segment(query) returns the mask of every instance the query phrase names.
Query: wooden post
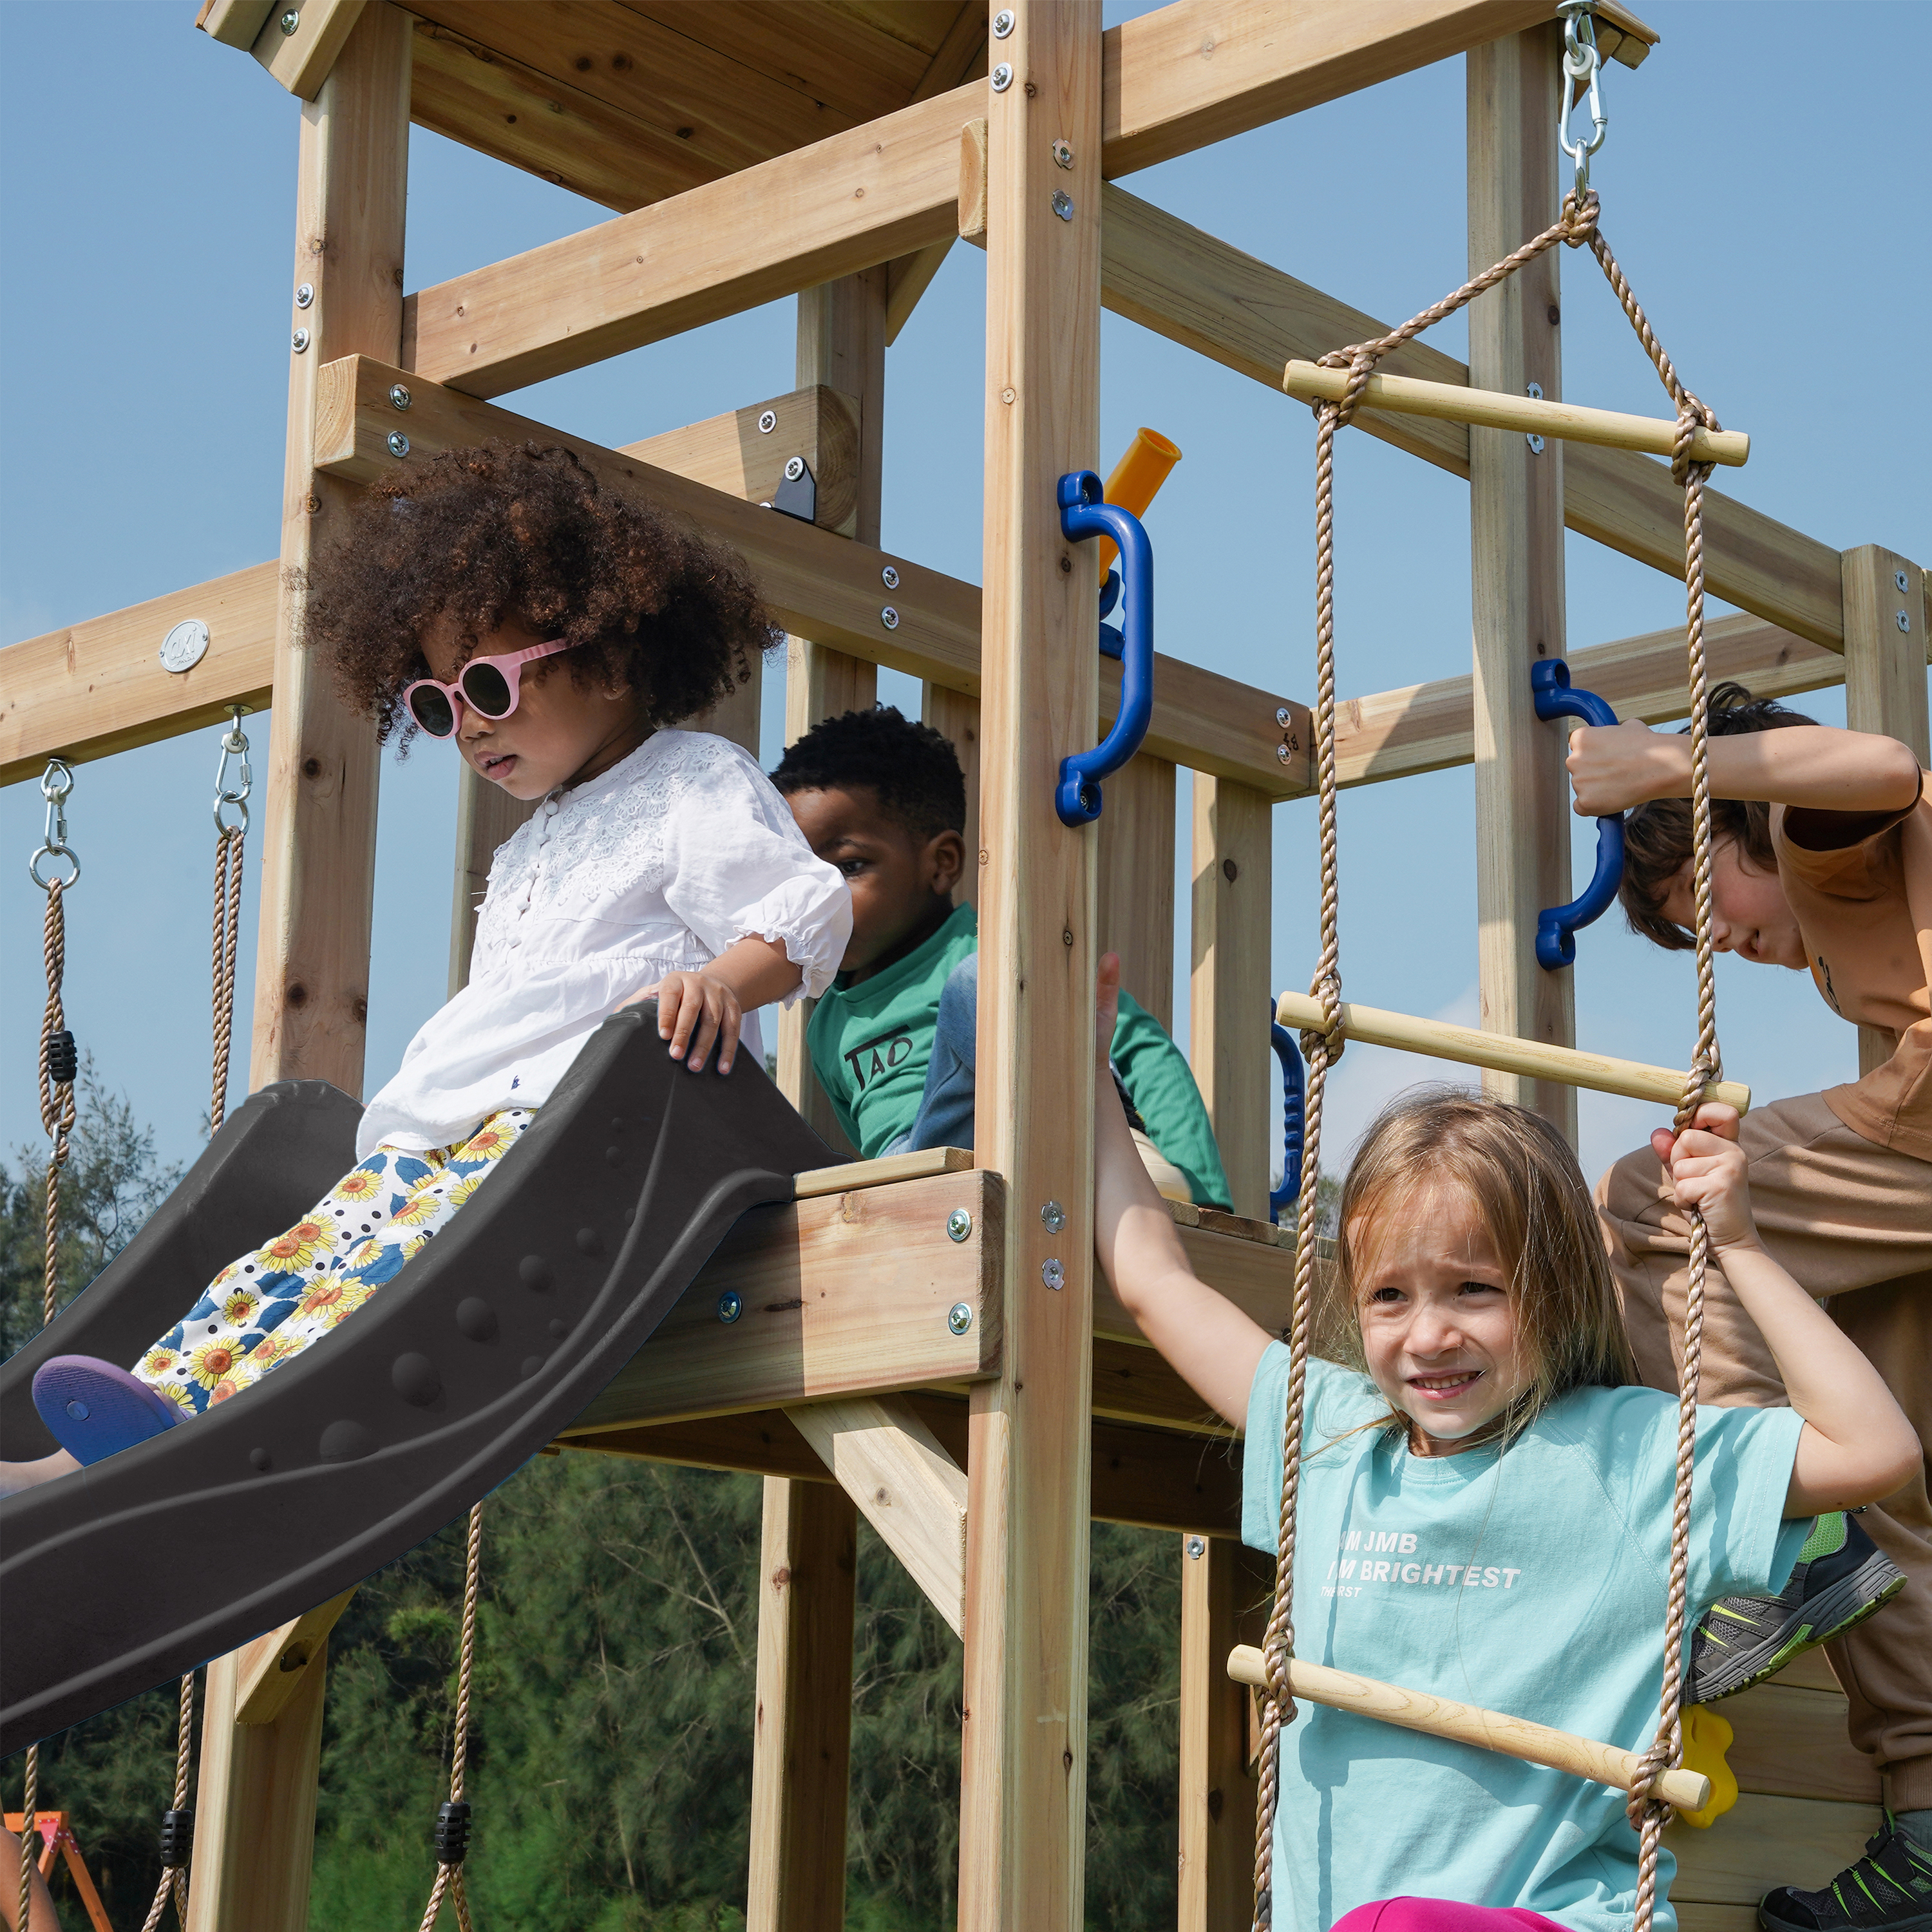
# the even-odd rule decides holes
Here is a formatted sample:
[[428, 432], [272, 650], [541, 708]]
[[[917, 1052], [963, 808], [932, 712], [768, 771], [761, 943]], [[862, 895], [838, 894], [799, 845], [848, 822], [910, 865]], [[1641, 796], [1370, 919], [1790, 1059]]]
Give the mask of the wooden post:
[[1182, 1600], [1179, 1767], [1179, 1932], [1245, 1932], [1252, 1922], [1253, 1856], [1257, 1781], [1250, 1766], [1248, 1692], [1226, 1675], [1228, 1652], [1237, 1643], [1258, 1642], [1265, 1625], [1273, 1575], [1265, 1558], [1227, 1539], [1190, 1534], [1181, 1538]]
[[[379, 750], [371, 727], [347, 714], [300, 640], [298, 594], [288, 580], [338, 520], [354, 489], [312, 470], [312, 417], [316, 373], [328, 359], [358, 352], [399, 360], [410, 72], [410, 20], [382, 0], [364, 10], [315, 100], [302, 108], [290, 329], [306, 331], [304, 348], [292, 351], [272, 723], [266, 810], [251, 1086], [288, 1078], [326, 1078], [352, 1094], [362, 1089]], [[306, 1926], [326, 1651], [319, 1646], [300, 1688], [271, 1725], [237, 1726], [232, 1720], [242, 1653], [217, 1658], [208, 1666], [190, 1904], [192, 1932], [248, 1925], [250, 1932], [300, 1932]]]
[[1096, 856], [1096, 932], [1099, 950], [1117, 952], [1122, 960], [1122, 986], [1171, 1032], [1174, 991], [1175, 766], [1167, 760], [1142, 753], [1106, 782]]
[[[1535, 718], [1529, 680], [1532, 664], [1564, 651], [1563, 444], [1550, 439], [1538, 454], [1522, 434], [1477, 427], [1470, 430], [1479, 972], [1484, 1028], [1562, 1046], [1574, 1044], [1574, 974], [1540, 968], [1533, 950], [1538, 911], [1570, 900], [1569, 794], [1563, 764], [1565, 730]], [[1552, 22], [1472, 49], [1466, 57], [1469, 266], [1474, 274], [1554, 221], [1561, 203], [1554, 122], [1561, 54], [1561, 32]], [[1471, 385], [1516, 395], [1536, 383], [1546, 398], [1561, 397], [1558, 248], [1473, 302], [1469, 310]], [[1576, 1139], [1575, 1094], [1561, 1085], [1490, 1072], [1484, 1090], [1534, 1109]]]
[[922, 719], [952, 744], [962, 768], [965, 784], [966, 810], [963, 836], [967, 855], [966, 866], [954, 895], [956, 903], [970, 903], [976, 908], [981, 902], [981, 872], [988, 857], [981, 844], [980, 806], [980, 700], [928, 681], [922, 687]]
[[976, 1161], [1007, 1178], [1004, 1354], [998, 1380], [974, 1384], [971, 1402], [958, 1928], [966, 1932], [1076, 1932], [1084, 1924], [1091, 1320], [1095, 835], [1059, 823], [1052, 798], [1060, 758], [1098, 741], [1094, 580], [1085, 554], [1059, 534], [1058, 478], [1096, 464], [1099, 358], [1101, 10], [1097, 0], [1030, 0], [998, 47], [1013, 83], [989, 95], [981, 844], [989, 856], [982, 872]]
[[1193, 774], [1190, 1060], [1214, 1126], [1235, 1214], [1265, 1220], [1274, 1150], [1268, 1100], [1275, 1080], [1268, 1027], [1274, 996], [1269, 983], [1271, 916], [1271, 807], [1268, 800], [1249, 787], [1197, 772]]
[[[814, 1482], [768, 1477], [764, 1488], [763, 1589], [760, 1598], [747, 1932], [839, 1932], [843, 1925], [850, 1749], [856, 1511], [844, 1491]], [[806, 291], [798, 299], [796, 382], [826, 383], [859, 399], [860, 447], [855, 537], [876, 545], [880, 520], [886, 269], [884, 266]], [[825, 716], [869, 705], [876, 699], [877, 664], [793, 637], [788, 645], [786, 740], [791, 742]], [[837, 1149], [851, 1151], [812, 1071], [805, 1039], [812, 1003], [801, 1000], [782, 1016], [778, 1048], [780, 1086], [814, 1128]]]
[[[1846, 716], [1850, 728], [1892, 736], [1910, 746], [1922, 767], [1932, 763], [1928, 736], [1924, 573], [1909, 560], [1876, 545], [1865, 545], [1842, 553]], [[1858, 1031], [1861, 1076], [1888, 1060], [1894, 1048], [1892, 1036], [1879, 1029], [1861, 1026]]]

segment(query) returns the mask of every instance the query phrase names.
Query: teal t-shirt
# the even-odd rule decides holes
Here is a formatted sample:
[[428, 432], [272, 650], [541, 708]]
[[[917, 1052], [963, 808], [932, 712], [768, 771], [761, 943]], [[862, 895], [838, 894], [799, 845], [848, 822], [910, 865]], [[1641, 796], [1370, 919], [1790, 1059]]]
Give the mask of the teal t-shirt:
[[[853, 986], [838, 980], [815, 1005], [806, 1038], [814, 1072], [848, 1138], [864, 1157], [874, 1157], [914, 1122], [923, 1094], [941, 991], [954, 968], [976, 950], [976, 918], [970, 904], [961, 904], [926, 942], [891, 966]], [[1158, 1022], [1123, 992], [1112, 1050], [1130, 1098], [1160, 1152], [1186, 1177], [1196, 1204], [1226, 1208], [1230, 1198], [1210, 1120], [1186, 1060]]]
[[[1642, 1388], [1580, 1390], [1554, 1403], [1504, 1453], [1477, 1448], [1447, 1459], [1414, 1457], [1393, 1431], [1344, 1432], [1388, 1412], [1386, 1399], [1359, 1372], [1310, 1360], [1294, 1606], [1297, 1654], [1307, 1659], [1543, 1723], [1636, 1751], [1648, 1748], [1658, 1720], [1677, 1422], [1677, 1399]], [[1634, 1917], [1638, 1848], [1621, 1792], [1556, 1771], [1304, 1702], [1283, 1738], [1273, 1874], [1279, 1932], [1321, 1932], [1358, 1905], [1400, 1894], [1534, 1910], [1579, 1932], [1628, 1932]], [[1693, 1617], [1723, 1595], [1773, 1594], [1784, 1586], [1813, 1522], [1782, 1514], [1802, 1420], [1791, 1408], [1700, 1409], [1688, 1577]], [[1288, 1351], [1277, 1342], [1264, 1353], [1250, 1393], [1244, 1465], [1243, 1540], [1269, 1553], [1276, 1549]], [[1660, 1855], [1660, 1895], [1675, 1868], [1667, 1850]], [[1674, 1918], [1659, 1896], [1658, 1932], [1672, 1932]]]

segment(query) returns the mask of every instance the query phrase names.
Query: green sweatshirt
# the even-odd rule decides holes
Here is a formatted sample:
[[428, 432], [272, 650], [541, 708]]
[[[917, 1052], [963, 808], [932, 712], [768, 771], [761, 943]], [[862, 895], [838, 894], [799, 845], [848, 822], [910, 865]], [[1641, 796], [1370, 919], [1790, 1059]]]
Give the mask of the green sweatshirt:
[[[962, 904], [925, 943], [904, 958], [855, 986], [838, 979], [818, 1003], [808, 1028], [808, 1045], [815, 1073], [848, 1136], [865, 1157], [872, 1157], [913, 1124], [922, 1097], [940, 993], [954, 968], [977, 950], [974, 908]], [[1186, 1061], [1157, 1021], [1123, 992], [1111, 1053], [1130, 1099], [1160, 1152], [1186, 1177], [1196, 1204], [1226, 1209], [1230, 1204], [1228, 1186], [1205, 1108]]]

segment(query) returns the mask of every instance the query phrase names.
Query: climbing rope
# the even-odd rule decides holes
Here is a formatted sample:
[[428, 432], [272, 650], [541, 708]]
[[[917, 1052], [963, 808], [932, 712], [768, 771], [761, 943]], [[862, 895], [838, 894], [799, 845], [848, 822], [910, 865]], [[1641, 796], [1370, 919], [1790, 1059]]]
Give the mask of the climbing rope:
[[446, 1894], [451, 1899], [460, 1932], [472, 1932], [462, 1867], [467, 1849], [471, 1809], [465, 1798], [470, 1706], [474, 1658], [476, 1617], [479, 1578], [482, 1504], [474, 1504], [470, 1514], [449, 1800], [440, 1808], [434, 1836], [439, 1868], [419, 1930], [432, 1932]]
[[[1721, 1077], [1715, 1022], [1702, 522], [1702, 490], [1713, 466], [1689, 460], [1694, 432], [1720, 427], [1714, 414], [1682, 385], [1598, 228], [1599, 197], [1587, 187], [1587, 160], [1595, 140], [1579, 157], [1578, 188], [1565, 198], [1557, 223], [1389, 334], [1324, 355], [1319, 366], [1350, 371], [1343, 398], [1316, 404], [1317, 697], [1314, 718], [1319, 816], [1321, 952], [1310, 991], [1322, 1006], [1324, 1028], [1302, 1034], [1307, 1083], [1301, 1184], [1297, 1209], [1294, 1282], [1288, 1333], [1290, 1363], [1282, 1439], [1283, 1474], [1274, 1597], [1263, 1647], [1265, 1672], [1256, 1825], [1254, 1928], [1264, 1932], [1272, 1924], [1272, 1864], [1282, 1729], [1296, 1716], [1287, 1677], [1294, 1651], [1292, 1592], [1326, 1072], [1341, 1052], [1334, 736], [1333, 468], [1334, 435], [1354, 417], [1375, 368], [1383, 358], [1558, 244], [1591, 248], [1670, 396], [1678, 413], [1672, 477], [1684, 490], [1688, 672], [1692, 709], [1694, 876], [1699, 1000], [1697, 1046], [1676, 1119], [1679, 1132], [1690, 1123], [1706, 1084]], [[1708, 1239], [1701, 1214], [1690, 1211], [1690, 1254], [1659, 1728], [1629, 1794], [1629, 1816], [1640, 1838], [1635, 1932], [1650, 1932], [1655, 1902], [1658, 1849], [1671, 1808], [1652, 1794], [1657, 1779], [1680, 1760], [1682, 1647], [1688, 1587], [1688, 1552]]]

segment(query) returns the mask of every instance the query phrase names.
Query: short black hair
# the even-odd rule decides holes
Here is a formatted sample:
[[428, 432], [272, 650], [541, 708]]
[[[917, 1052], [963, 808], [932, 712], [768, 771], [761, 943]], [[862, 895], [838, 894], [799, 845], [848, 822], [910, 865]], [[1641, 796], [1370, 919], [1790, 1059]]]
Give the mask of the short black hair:
[[929, 838], [946, 830], [963, 833], [966, 820], [964, 774], [952, 744], [932, 727], [908, 718], [896, 707], [880, 706], [824, 718], [788, 747], [771, 778], [782, 795], [817, 790], [869, 788], [875, 794], [884, 814], [920, 838]]

